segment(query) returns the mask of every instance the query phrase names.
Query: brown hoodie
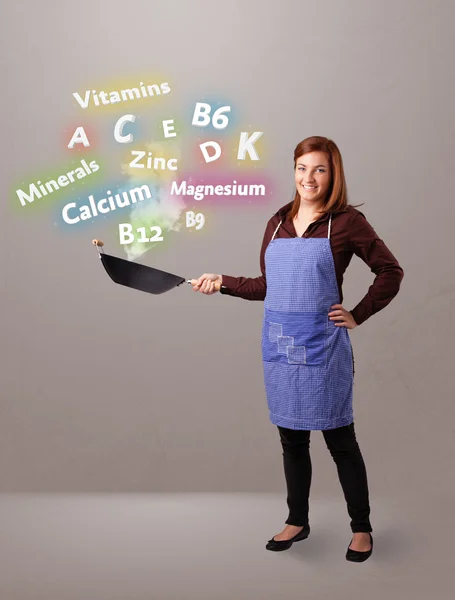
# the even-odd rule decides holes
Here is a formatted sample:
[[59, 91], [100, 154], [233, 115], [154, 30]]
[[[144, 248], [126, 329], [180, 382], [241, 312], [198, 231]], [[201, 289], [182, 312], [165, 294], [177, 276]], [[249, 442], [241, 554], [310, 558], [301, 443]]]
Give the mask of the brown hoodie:
[[[344, 273], [350, 262], [353, 254], [359, 256], [369, 267], [376, 276], [367, 293], [357, 305], [350, 311], [355, 321], [359, 325], [389, 304], [398, 293], [404, 273], [397, 260], [377, 234], [362, 212], [349, 205], [344, 211], [332, 213], [332, 222], [330, 239], [341, 303], [343, 302], [342, 286]], [[297, 236], [290, 214], [292, 201], [277, 211], [267, 223], [260, 254], [260, 264], [262, 275], [255, 278], [227, 276], [223, 274], [221, 293], [249, 300], [264, 300], [266, 293], [265, 251], [281, 219], [282, 221], [275, 238], [291, 238]], [[324, 238], [328, 236], [328, 213], [309, 225], [302, 237]]]

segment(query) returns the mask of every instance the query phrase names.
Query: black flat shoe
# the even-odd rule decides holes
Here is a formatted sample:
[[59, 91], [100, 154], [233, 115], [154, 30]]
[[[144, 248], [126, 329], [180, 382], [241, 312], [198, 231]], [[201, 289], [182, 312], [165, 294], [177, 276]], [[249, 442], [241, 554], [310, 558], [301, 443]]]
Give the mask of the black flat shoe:
[[306, 539], [310, 533], [310, 528], [311, 527], [307, 526], [298, 533], [295, 536], [288, 540], [278, 541], [273, 539], [269, 540], [266, 546], [266, 550], [277, 551], [281, 551], [289, 549], [292, 545], [295, 542]]
[[[353, 550], [348, 547], [346, 554], [346, 560], [354, 562], [362, 562], [366, 560], [371, 556], [373, 548], [373, 539], [371, 534], [369, 532], [371, 545], [371, 549], [367, 551], [359, 551]], [[352, 538], [351, 541], [349, 545], [352, 543]]]

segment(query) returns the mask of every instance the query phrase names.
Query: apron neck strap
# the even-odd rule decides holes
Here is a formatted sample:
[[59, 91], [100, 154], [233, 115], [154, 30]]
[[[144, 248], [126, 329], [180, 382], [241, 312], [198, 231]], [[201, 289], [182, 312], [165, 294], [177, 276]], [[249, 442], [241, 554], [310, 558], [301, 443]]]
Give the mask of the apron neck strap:
[[[330, 239], [331, 229], [332, 214], [331, 212], [329, 216], [328, 235], [328, 239]], [[282, 222], [282, 220], [281, 219], [277, 227], [276, 228], [274, 233], [271, 239], [271, 241], [273, 241], [278, 230]]]
[[274, 233], [271, 239], [271, 241], [273, 241], [278, 230], [282, 222], [282, 221], [281, 219], [277, 227], [276, 228]]

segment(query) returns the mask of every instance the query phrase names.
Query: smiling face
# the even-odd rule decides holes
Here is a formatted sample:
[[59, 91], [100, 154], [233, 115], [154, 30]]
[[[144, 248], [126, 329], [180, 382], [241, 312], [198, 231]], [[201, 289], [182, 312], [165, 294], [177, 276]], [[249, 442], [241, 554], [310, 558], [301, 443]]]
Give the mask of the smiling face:
[[298, 158], [296, 162], [295, 173], [295, 184], [301, 200], [301, 204], [305, 204], [318, 207], [323, 204], [329, 190], [331, 181], [331, 175], [329, 163], [327, 155], [323, 152], [318, 151], [314, 151], [305, 154]]

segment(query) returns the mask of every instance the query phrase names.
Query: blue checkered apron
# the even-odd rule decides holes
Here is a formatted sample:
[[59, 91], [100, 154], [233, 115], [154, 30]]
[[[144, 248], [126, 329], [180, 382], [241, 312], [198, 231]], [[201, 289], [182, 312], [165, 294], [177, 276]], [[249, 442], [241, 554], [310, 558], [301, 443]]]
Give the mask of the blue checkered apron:
[[265, 387], [270, 419], [273, 424], [291, 429], [326, 430], [348, 425], [353, 422], [353, 353], [347, 327], [338, 327], [328, 317], [332, 304], [341, 303], [330, 242], [331, 214], [327, 238], [308, 238], [302, 237], [274, 239], [281, 222], [277, 227], [265, 254], [267, 290], [264, 305], [264, 315], [262, 333], [262, 353]]

